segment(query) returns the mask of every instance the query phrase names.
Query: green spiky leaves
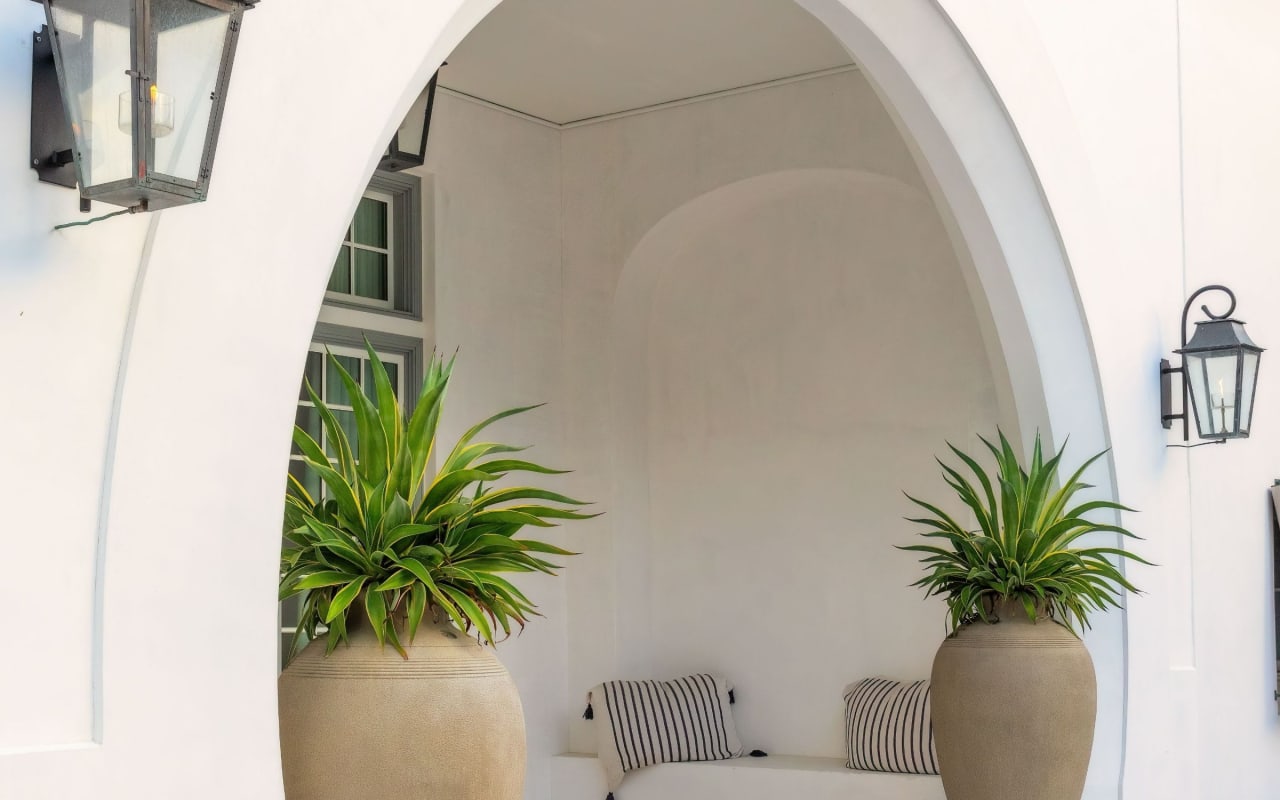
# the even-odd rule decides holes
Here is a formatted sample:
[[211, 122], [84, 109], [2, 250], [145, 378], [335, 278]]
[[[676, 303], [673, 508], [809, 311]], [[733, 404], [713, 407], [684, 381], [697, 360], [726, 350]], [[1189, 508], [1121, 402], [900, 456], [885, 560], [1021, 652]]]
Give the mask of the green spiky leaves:
[[1080, 541], [1091, 534], [1108, 533], [1130, 538], [1139, 538], [1121, 526], [1087, 519], [1097, 512], [1133, 511], [1117, 503], [1101, 500], [1074, 502], [1075, 495], [1092, 487], [1080, 480], [1086, 470], [1106, 452], [1097, 454], [1076, 469], [1061, 486], [1056, 486], [1063, 450], [1046, 459], [1037, 434], [1030, 464], [1024, 469], [1008, 439], [1000, 432], [998, 445], [982, 439], [996, 462], [996, 473], [991, 477], [976, 460], [948, 443], [951, 450], [964, 466], [958, 469], [939, 460], [945, 480], [975, 518], [978, 530], [967, 530], [937, 506], [907, 495], [909, 500], [928, 514], [908, 520], [925, 528], [921, 535], [936, 542], [899, 547], [919, 554], [928, 574], [913, 584], [947, 600], [950, 630], [977, 619], [988, 620], [993, 603], [1002, 598], [1019, 601], [1032, 618], [1040, 607], [1075, 632], [1088, 625], [1089, 612], [1119, 606], [1121, 589], [1137, 593], [1118, 566], [1122, 559], [1151, 563], [1121, 548], [1091, 545]]
[[[535, 407], [516, 408], [495, 415], [470, 428], [447, 455], [435, 454], [436, 432], [454, 360], [432, 357], [413, 414], [405, 416], [381, 360], [368, 346], [375, 395], [371, 399], [333, 356], [329, 356], [353, 403], [356, 431], [354, 443], [330, 409], [308, 385], [307, 390], [321, 418], [330, 454], [302, 428], [295, 428], [294, 441], [306, 466], [324, 485], [324, 497], [314, 497], [291, 475], [287, 488], [279, 598], [304, 594], [296, 645], [315, 638], [321, 625], [328, 627], [330, 651], [346, 639], [349, 614], [365, 614], [379, 640], [404, 654], [400, 633], [411, 639], [433, 610], [493, 645], [538, 614], [533, 603], [501, 574], [539, 571], [553, 575], [560, 567], [544, 557], [574, 555], [558, 546], [519, 536], [526, 527], [543, 528], [596, 515], [581, 512], [585, 503], [547, 489], [493, 484], [516, 473], [554, 475], [562, 472], [508, 456], [525, 448], [474, 440], [490, 424]], [[439, 470], [429, 474], [433, 454], [438, 458]]]

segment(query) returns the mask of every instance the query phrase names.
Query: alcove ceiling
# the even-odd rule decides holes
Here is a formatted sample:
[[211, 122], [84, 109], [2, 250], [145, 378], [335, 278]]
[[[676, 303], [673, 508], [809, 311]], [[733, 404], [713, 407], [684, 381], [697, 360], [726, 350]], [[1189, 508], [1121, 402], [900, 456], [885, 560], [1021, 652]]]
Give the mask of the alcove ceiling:
[[853, 60], [825, 26], [791, 0], [504, 0], [458, 45], [441, 72], [440, 85], [560, 125], [624, 111], [848, 65]]

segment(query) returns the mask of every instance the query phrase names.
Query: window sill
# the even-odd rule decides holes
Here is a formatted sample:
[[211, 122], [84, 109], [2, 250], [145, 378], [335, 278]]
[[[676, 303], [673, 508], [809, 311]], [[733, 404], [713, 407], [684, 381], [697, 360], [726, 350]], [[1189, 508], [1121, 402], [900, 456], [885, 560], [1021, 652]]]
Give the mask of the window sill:
[[422, 314], [418, 311], [410, 311], [393, 308], [337, 299], [326, 296], [323, 302], [323, 307], [340, 309], [374, 315], [389, 317], [418, 322], [422, 321]]
[[[669, 800], [674, 797], [732, 797], [736, 800], [774, 800], [780, 797], [800, 797], [806, 800], [946, 800], [939, 776], [878, 773], [845, 769], [843, 759], [772, 755], [764, 758], [743, 758], [724, 761], [668, 764], [642, 769], [629, 774], [619, 792], [627, 800]], [[556, 796], [562, 800], [603, 800], [607, 791], [602, 767], [595, 755], [569, 753], [553, 758], [553, 772]]]

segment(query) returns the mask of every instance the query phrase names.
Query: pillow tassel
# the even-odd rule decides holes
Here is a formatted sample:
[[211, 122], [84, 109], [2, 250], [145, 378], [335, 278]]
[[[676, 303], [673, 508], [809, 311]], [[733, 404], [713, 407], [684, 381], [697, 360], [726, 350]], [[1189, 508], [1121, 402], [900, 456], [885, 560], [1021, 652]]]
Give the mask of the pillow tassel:
[[[592, 696], [589, 692], [588, 697], [588, 702], [585, 710], [582, 716], [586, 720], [594, 720], [594, 714], [592, 704]], [[606, 800], [611, 800], [611, 798], [607, 798]]]
[[728, 693], [729, 703], [732, 704], [736, 704], [736, 699], [735, 694], [733, 689], [730, 689]]

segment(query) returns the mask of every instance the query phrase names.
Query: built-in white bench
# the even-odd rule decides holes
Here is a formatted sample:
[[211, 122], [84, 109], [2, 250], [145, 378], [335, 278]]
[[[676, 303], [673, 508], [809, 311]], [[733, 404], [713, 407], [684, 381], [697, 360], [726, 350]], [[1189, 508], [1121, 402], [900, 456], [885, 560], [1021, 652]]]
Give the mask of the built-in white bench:
[[[811, 800], [945, 800], [942, 784], [937, 776], [891, 774], [848, 770], [841, 759], [772, 755], [765, 758], [740, 758], [726, 761], [668, 764], [645, 768], [629, 774], [618, 794], [620, 800]], [[595, 755], [565, 754], [554, 758], [553, 777], [557, 800], [604, 800], [607, 791], [602, 768]]]

